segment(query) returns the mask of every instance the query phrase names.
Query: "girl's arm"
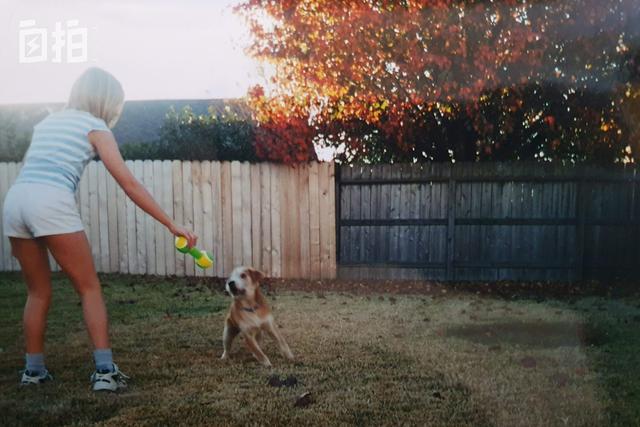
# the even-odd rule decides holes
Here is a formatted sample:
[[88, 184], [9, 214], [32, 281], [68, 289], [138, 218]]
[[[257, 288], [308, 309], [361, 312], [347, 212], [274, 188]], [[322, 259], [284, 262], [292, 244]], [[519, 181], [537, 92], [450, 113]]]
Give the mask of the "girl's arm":
[[173, 235], [180, 236], [184, 236], [188, 241], [189, 247], [194, 247], [197, 241], [197, 236], [189, 230], [181, 226], [175, 224], [172, 220], [157, 203], [141, 183], [135, 177], [127, 167], [122, 157], [115, 139], [111, 132], [101, 131], [93, 131], [89, 133], [89, 141], [95, 148], [100, 158], [110, 173], [131, 200], [143, 210], [165, 226]]

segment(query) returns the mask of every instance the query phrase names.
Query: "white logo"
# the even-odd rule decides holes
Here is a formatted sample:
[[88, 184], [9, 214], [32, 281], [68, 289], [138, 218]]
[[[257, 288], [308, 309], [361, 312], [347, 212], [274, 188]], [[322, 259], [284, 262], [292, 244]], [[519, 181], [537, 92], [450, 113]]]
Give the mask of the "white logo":
[[[51, 50], [51, 62], [56, 63], [62, 63], [64, 59], [68, 63], [76, 63], [87, 62], [88, 55], [87, 50], [88, 29], [85, 27], [79, 27], [79, 21], [74, 19], [65, 21], [66, 28], [63, 28], [62, 22], [56, 22], [54, 31], [49, 34], [46, 28], [36, 27], [36, 20], [24, 20], [19, 22], [19, 63], [32, 63], [45, 62], [49, 60], [49, 50]], [[50, 46], [49, 39], [53, 40]]]

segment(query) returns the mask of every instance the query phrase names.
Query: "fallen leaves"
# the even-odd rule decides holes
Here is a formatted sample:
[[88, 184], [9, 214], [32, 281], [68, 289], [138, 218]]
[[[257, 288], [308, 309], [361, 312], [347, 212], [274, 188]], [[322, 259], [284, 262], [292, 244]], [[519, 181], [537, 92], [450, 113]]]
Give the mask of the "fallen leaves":
[[272, 387], [278, 387], [276, 388], [285, 387], [290, 387], [288, 388], [295, 387], [298, 383], [297, 377], [290, 375], [283, 379], [281, 379], [279, 375], [273, 373], [268, 379], [267, 383]]
[[294, 404], [294, 407], [303, 408], [308, 406], [315, 402], [314, 401], [312, 394], [309, 392], [305, 392], [300, 395], [297, 398]]
[[534, 368], [538, 365], [536, 359], [530, 356], [526, 356], [521, 359], [520, 360], [520, 364], [522, 367], [530, 369], [530, 368]]

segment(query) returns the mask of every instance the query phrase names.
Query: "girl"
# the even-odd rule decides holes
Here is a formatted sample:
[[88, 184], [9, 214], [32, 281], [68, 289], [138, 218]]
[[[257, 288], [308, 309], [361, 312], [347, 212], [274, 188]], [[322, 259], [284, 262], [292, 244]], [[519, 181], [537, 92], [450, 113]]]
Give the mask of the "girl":
[[126, 167], [111, 129], [116, 123], [123, 109], [124, 93], [120, 84], [112, 75], [98, 68], [90, 68], [81, 75], [74, 84], [66, 108], [47, 117], [35, 126], [31, 143], [24, 159], [23, 167], [5, 199], [3, 213], [4, 232], [10, 239], [13, 255], [19, 261], [27, 287], [28, 295], [23, 316], [26, 351], [26, 368], [22, 376], [21, 385], [38, 384], [52, 379], [45, 366], [43, 352], [45, 327], [51, 296], [50, 270], [47, 253], [47, 248], [72, 282], [81, 299], [84, 321], [94, 348], [95, 371], [91, 378], [94, 390], [115, 390], [125, 386], [126, 377], [113, 362], [108, 335], [108, 320], [100, 283], [94, 265], [90, 248], [76, 204], [75, 194], [80, 178], [87, 163], [97, 154], [113, 177], [135, 204], [161, 223], [174, 235], [186, 237], [190, 246], [195, 245], [197, 238], [191, 231], [174, 223]]

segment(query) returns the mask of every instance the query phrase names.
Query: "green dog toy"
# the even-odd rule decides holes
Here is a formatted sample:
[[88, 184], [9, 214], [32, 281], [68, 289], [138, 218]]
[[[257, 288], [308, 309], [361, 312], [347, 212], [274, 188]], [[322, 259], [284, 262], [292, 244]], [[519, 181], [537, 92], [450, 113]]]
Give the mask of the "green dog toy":
[[200, 250], [195, 247], [189, 248], [187, 239], [181, 236], [177, 236], [175, 240], [175, 246], [178, 251], [182, 253], [191, 255], [195, 260], [197, 266], [203, 269], [209, 268], [213, 265], [213, 261], [209, 254], [204, 250]]

